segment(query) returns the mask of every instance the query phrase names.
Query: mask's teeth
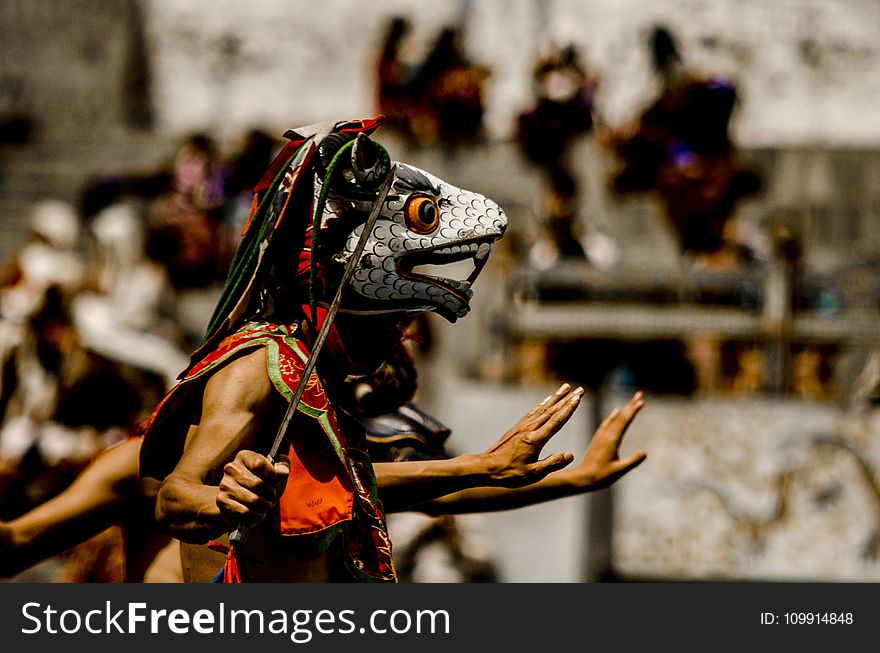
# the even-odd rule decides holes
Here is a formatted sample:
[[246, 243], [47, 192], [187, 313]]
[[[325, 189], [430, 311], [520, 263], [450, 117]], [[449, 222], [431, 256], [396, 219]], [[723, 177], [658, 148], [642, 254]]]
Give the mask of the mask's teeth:
[[471, 289], [471, 281], [460, 281], [452, 279], [443, 278], [438, 280], [441, 285], [445, 286], [449, 289], [462, 295], [465, 300], [469, 301], [473, 295], [473, 291]]
[[453, 279], [443, 278], [442, 281], [443, 284], [451, 287], [456, 290], [465, 291], [469, 289], [471, 285], [469, 281], [461, 281]]
[[487, 263], [492, 250], [492, 243], [482, 243], [477, 250], [474, 259], [474, 269], [466, 281], [473, 283]]
[[475, 258], [475, 263], [485, 263], [491, 253], [492, 249], [492, 245], [489, 243], [483, 243], [479, 245], [476, 251]]

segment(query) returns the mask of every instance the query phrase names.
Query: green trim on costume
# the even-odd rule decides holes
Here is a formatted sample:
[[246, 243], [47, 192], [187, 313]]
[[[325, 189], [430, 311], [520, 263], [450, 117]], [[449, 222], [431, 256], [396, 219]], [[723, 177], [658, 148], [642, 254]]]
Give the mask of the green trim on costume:
[[317, 291], [316, 287], [317, 275], [317, 259], [315, 255], [319, 251], [318, 238], [322, 224], [323, 212], [330, 189], [330, 185], [335, 171], [344, 154], [353, 148], [357, 139], [352, 139], [341, 146], [330, 161], [322, 181], [322, 187], [316, 204], [311, 226], [312, 230], [309, 275], [309, 304], [310, 312], [309, 319], [316, 321]]
[[[348, 469], [347, 458], [346, 454], [343, 450], [341, 445], [330, 422], [326, 412], [316, 418], [322, 429], [330, 440], [338, 457], [345, 467]], [[352, 473], [348, 470], [350, 475]]]
[[[254, 342], [266, 340], [267, 352], [267, 369], [269, 377], [276, 389], [290, 403], [293, 399], [295, 388], [290, 388], [284, 380], [280, 370], [280, 351], [278, 343], [272, 339], [265, 339], [259, 338], [248, 342]], [[330, 441], [337, 456], [349, 474], [346, 454], [329, 420], [328, 411], [313, 408], [301, 401], [296, 410], [316, 420], [323, 431]], [[280, 328], [275, 335], [281, 335], [286, 344], [302, 359], [303, 353], [298, 346], [298, 341]]]
[[277, 342], [270, 339], [267, 345], [267, 371], [271, 381], [278, 391], [290, 402], [293, 398], [293, 394], [284, 381], [281, 374], [279, 363], [280, 351]]
[[257, 270], [261, 245], [266, 239], [270, 226], [267, 218], [282, 181], [292, 163], [309, 143], [305, 142], [296, 150], [278, 172], [259, 203], [250, 223], [237, 248], [225, 282], [222, 294], [211, 316], [202, 344], [203, 346], [222, 324], [240, 299]]

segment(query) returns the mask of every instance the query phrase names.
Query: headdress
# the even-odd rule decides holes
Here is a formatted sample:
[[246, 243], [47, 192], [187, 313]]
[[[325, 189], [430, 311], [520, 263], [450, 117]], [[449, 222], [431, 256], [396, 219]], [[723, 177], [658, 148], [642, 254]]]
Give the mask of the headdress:
[[[278, 243], [276, 237], [283, 229], [299, 247], [296, 275], [301, 278], [305, 273], [309, 277], [312, 295], [317, 281], [317, 262], [312, 256], [314, 231], [312, 220], [321, 218], [322, 206], [312, 207], [315, 158], [322, 142], [332, 134], [370, 134], [380, 126], [384, 118], [380, 115], [372, 119], [311, 125], [286, 132], [284, 136], [290, 140], [282, 148], [254, 189], [252, 209], [228, 273], [222, 293], [210, 320], [201, 346], [193, 355], [190, 367], [197, 362], [221, 340], [235, 331], [249, 316], [258, 300], [257, 293], [265, 289], [264, 279], [271, 273], [272, 258], [269, 254], [273, 248], [284, 247], [292, 243]], [[326, 172], [332, 176], [333, 168]]]

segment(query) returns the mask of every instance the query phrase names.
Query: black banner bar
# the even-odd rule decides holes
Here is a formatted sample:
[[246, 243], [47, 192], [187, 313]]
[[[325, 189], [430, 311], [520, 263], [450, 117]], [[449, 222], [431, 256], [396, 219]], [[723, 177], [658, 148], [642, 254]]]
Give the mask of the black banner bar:
[[634, 583], [630, 584], [526, 584], [369, 586], [363, 585], [78, 585], [0, 584], [0, 644], [4, 651], [27, 651], [31, 646], [62, 645], [89, 652], [142, 650], [189, 651], [200, 645], [213, 651], [238, 650], [245, 644], [252, 651], [297, 650], [322, 651], [355, 650], [419, 653], [456, 650], [449, 646], [491, 651], [548, 651], [552, 648], [574, 646], [585, 652], [598, 645], [634, 650], [638, 646], [701, 650], [720, 645], [833, 646], [835, 650], [850, 643], [876, 641], [880, 632], [877, 584]]

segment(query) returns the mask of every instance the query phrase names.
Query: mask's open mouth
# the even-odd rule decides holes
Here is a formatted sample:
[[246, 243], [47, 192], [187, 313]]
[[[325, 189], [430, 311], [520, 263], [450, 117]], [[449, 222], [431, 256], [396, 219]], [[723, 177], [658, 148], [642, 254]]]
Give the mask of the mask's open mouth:
[[[492, 250], [492, 242], [495, 238], [481, 238], [461, 244], [405, 254], [398, 259], [398, 271], [402, 277], [426, 282], [442, 288], [467, 305], [473, 294], [471, 287], [487, 262]], [[454, 276], [438, 276], [439, 267], [447, 267], [443, 272]]]

